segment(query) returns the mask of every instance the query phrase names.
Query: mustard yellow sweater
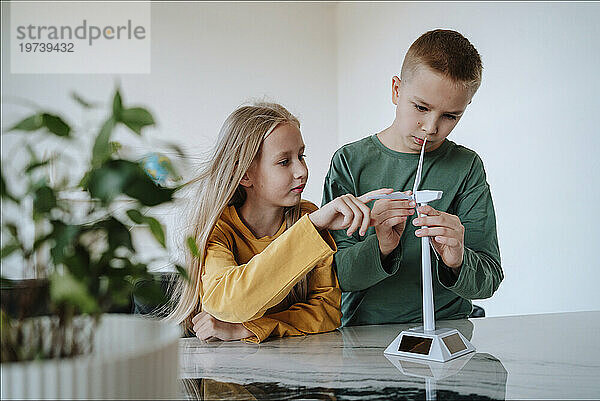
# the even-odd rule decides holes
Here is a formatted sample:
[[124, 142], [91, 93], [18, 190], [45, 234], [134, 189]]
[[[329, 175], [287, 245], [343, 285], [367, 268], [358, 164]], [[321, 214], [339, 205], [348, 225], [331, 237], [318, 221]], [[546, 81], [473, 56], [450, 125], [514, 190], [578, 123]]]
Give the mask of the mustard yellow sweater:
[[[341, 320], [340, 304], [341, 292], [332, 265], [336, 249], [335, 242], [326, 230], [320, 234], [306, 215], [318, 208], [308, 201], [301, 201], [302, 216], [293, 226], [286, 230], [285, 221], [275, 235], [257, 238], [241, 220], [234, 206], [227, 207], [217, 223], [208, 241], [202, 279], [202, 309], [221, 321], [241, 323], [255, 335], [247, 341], [260, 342], [269, 337], [293, 336], [330, 331], [340, 326]], [[297, 303], [282, 311], [269, 314], [269, 309], [279, 306], [297, 282], [312, 270], [308, 284], [308, 296], [305, 302]]]

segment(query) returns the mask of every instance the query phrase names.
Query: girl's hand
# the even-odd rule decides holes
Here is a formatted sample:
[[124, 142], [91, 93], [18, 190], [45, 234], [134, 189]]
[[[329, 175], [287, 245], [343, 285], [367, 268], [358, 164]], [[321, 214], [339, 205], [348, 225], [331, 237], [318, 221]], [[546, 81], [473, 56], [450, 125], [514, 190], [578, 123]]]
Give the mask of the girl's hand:
[[218, 339], [224, 341], [232, 341], [250, 337], [254, 335], [251, 331], [247, 330], [241, 323], [230, 323], [221, 321], [215, 318], [206, 312], [203, 311], [192, 318], [193, 330], [199, 339], [205, 341], [209, 339]]
[[309, 214], [309, 218], [315, 227], [319, 230], [339, 230], [348, 228], [347, 235], [350, 236], [360, 227], [359, 232], [361, 236], [365, 234], [370, 222], [370, 216], [371, 212], [369, 208], [365, 203], [370, 201], [369, 197], [376, 194], [388, 194], [394, 191], [386, 188], [369, 192], [357, 198], [351, 194], [345, 194], [333, 200], [314, 212]]
[[421, 228], [415, 232], [417, 237], [429, 236], [432, 244], [446, 265], [452, 269], [454, 273], [458, 276], [463, 261], [464, 253], [464, 237], [465, 229], [461, 222], [459, 217], [451, 214], [439, 211], [428, 205], [418, 207], [419, 212], [425, 215], [413, 220], [414, 226], [427, 226], [427, 228]]

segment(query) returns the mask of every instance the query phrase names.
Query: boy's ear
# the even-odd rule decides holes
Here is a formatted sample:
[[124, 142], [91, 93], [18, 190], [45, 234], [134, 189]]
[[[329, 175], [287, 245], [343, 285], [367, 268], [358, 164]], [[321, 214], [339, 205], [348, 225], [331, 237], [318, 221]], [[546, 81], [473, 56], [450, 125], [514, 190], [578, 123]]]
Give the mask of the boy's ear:
[[399, 104], [398, 103], [399, 93], [401, 82], [400, 78], [396, 76], [395, 75], [392, 79], [392, 103], [395, 105]]

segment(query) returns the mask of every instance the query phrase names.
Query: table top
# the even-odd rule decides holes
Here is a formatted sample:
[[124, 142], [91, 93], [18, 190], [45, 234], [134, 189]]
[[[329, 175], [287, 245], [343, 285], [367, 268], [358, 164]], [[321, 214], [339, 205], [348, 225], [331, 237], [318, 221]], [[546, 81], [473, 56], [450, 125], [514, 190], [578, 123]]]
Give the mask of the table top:
[[269, 340], [259, 345], [237, 341], [204, 343], [196, 338], [180, 339], [180, 372], [183, 394], [189, 399], [288, 399], [293, 398], [328, 399], [453, 398], [469, 396], [481, 399], [522, 399], [526, 398], [579, 399], [600, 398], [600, 311], [451, 320], [436, 322], [436, 328], [449, 327], [458, 329], [475, 347], [477, 351], [445, 363], [427, 362], [409, 358], [385, 357], [383, 351], [400, 332], [416, 325], [398, 324], [345, 327], [329, 333]]

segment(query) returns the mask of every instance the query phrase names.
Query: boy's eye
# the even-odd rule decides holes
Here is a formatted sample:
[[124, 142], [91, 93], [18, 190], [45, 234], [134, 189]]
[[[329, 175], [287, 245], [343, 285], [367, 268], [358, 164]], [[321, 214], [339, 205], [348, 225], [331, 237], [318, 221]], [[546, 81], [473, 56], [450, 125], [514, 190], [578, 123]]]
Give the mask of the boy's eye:
[[289, 160], [287, 159], [285, 159], [277, 163], [283, 166], [286, 166], [289, 162]]
[[447, 118], [451, 120], [456, 120], [457, 118], [456, 116], [452, 115], [445, 115], [446, 117]]
[[302, 154], [298, 156], [300, 161], [303, 161], [306, 157], [306, 155], [304, 154]]
[[422, 112], [427, 111], [427, 108], [423, 106], [416, 104], [414, 104], [414, 105], [417, 110]]

